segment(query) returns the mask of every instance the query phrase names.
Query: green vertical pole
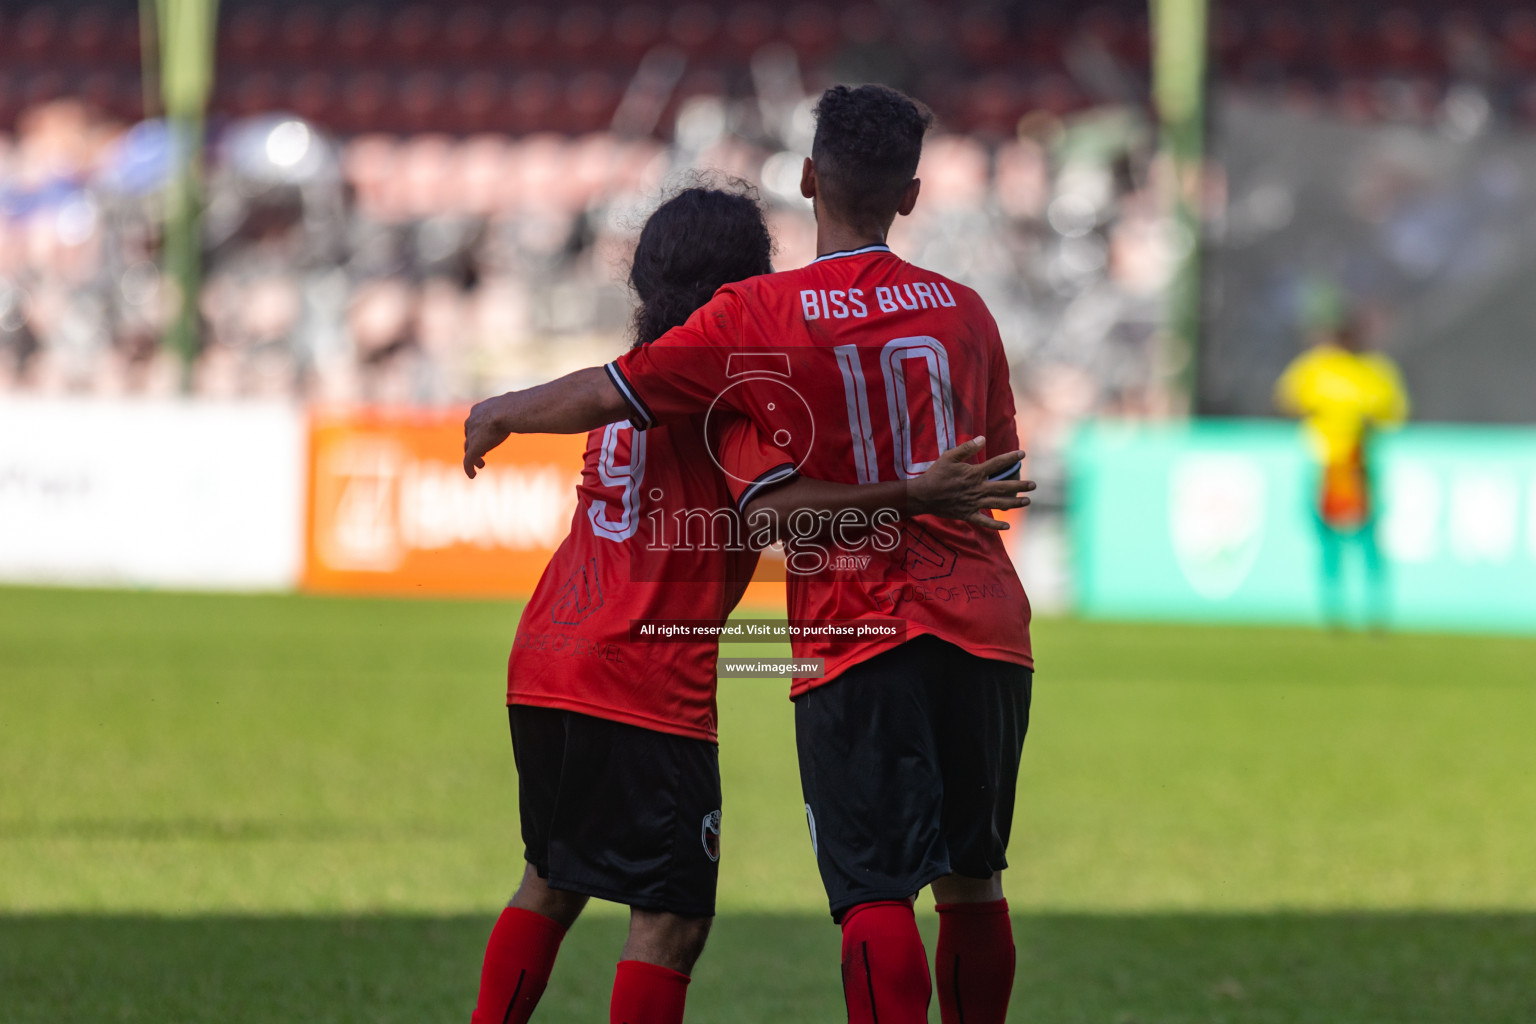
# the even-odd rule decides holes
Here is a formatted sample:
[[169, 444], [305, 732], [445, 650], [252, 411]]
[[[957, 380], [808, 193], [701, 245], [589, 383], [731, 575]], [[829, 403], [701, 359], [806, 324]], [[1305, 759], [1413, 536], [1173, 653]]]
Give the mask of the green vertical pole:
[[1201, 174], [1204, 151], [1208, 0], [1150, 0], [1153, 35], [1153, 93], [1160, 125], [1161, 203], [1172, 226], [1176, 262], [1168, 288], [1163, 359], [1176, 402], [1192, 412], [1196, 396], [1201, 320]]
[[161, 108], [159, 56], [158, 21], [156, 9], [157, 0], [139, 0], [142, 92], [143, 90], [143, 115], [146, 120], [159, 116]]
[[199, 347], [197, 305], [201, 282], [201, 223], [203, 171], [202, 153], [207, 105], [213, 77], [214, 32], [217, 15], [217, 0], [156, 0], [161, 95], [174, 156], [173, 174], [166, 193], [163, 256], [165, 272], [178, 297], [164, 343], [179, 356], [182, 366], [182, 390], [191, 391], [193, 363]]

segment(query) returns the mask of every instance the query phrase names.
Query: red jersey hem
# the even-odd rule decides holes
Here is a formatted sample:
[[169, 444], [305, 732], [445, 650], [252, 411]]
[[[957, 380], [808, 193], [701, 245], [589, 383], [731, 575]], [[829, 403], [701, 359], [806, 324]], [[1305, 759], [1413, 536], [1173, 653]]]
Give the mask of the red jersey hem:
[[902, 641], [882, 644], [873, 644], [843, 658], [836, 659], [825, 666], [825, 674], [819, 678], [798, 678], [793, 680], [790, 695], [791, 699], [818, 687], [833, 682], [848, 669], [886, 651], [897, 647], [922, 635], [930, 635], [953, 644], [978, 657], [1021, 665], [1034, 671], [1033, 655], [1012, 648], [978, 644], [922, 626], [911, 626]]
[[685, 725], [632, 712], [595, 704], [564, 696], [520, 693], [508, 696], [507, 704], [541, 707], [574, 712], [668, 734], [718, 744], [718, 735], [716, 731]]

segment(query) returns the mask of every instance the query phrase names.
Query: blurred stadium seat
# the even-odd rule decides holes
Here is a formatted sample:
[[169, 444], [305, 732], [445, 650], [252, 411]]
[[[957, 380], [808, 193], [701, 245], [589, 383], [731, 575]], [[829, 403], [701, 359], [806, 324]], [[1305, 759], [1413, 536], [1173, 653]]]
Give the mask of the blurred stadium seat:
[[[407, 0], [277, 3], [228, 1], [221, 18], [218, 55], [221, 79], [271, 72], [283, 78], [279, 97], [264, 87], [220, 84], [216, 113], [249, 114], [258, 100], [302, 104], [304, 113], [334, 131], [406, 130], [435, 115], [456, 135], [489, 130], [585, 131], [597, 127], [645, 54], [663, 42], [679, 47], [688, 60], [686, 94], [699, 95], [714, 80], [730, 93], [746, 88], [745, 67], [752, 55], [771, 43], [788, 43], [797, 56], [805, 87], [811, 91], [873, 56], [887, 69], [901, 52], [923, 78], [939, 116], [955, 126], [997, 128], [1024, 95], [1042, 92], [1054, 110], [1076, 110], [1104, 91], [1067, 66], [1072, 48], [1089, 45], [1135, 80], [1145, 80], [1150, 40], [1144, 4], [1110, 0], [1068, 14], [1016, 2], [949, 7], [912, 6], [898, 23], [880, 4], [693, 2], [677, 5], [619, 2], [482, 4], [428, 4]], [[1355, 117], [1363, 108], [1361, 81], [1423, 79], [1440, 95], [1453, 79], [1478, 78], [1501, 108], [1523, 120], [1523, 77], [1536, 74], [1536, 14], [1506, 0], [1450, 9], [1418, 2], [1359, 7], [1225, 0], [1213, 12], [1212, 51], [1219, 77], [1233, 83], [1298, 89]], [[19, 102], [0, 108], [0, 127], [11, 127], [24, 100], [73, 93], [89, 72], [138, 73], [139, 29], [131, 6], [118, 1], [75, 6], [55, 1], [0, 11], [0, 49]], [[516, 112], [500, 108], [501, 84], [539, 71], [559, 77], [554, 93], [516, 102]], [[387, 77], [395, 95], [378, 103], [377, 79], [305, 78], [344, 70]], [[981, 80], [995, 82], [1003, 95], [978, 96]], [[105, 79], [97, 79], [91, 98], [100, 100]]]
[[[925, 202], [895, 230], [901, 250], [982, 289], [1018, 362], [1022, 418], [1038, 433], [1087, 408], [1148, 415], [1162, 407], [1152, 358], [1158, 294], [1171, 246], [1155, 215], [1149, 96], [1150, 36], [1145, 3], [1114, 0], [1066, 9], [1018, 2], [908, 5], [898, 20], [884, 4], [746, 0], [423, 3], [418, 0], [225, 0], [219, 26], [210, 140], [258, 115], [296, 114], [333, 169], [281, 185], [247, 180], [212, 157], [208, 308], [240, 308], [239, 295], [265, 296], [289, 312], [253, 332], [239, 317], [211, 318], [202, 383], [223, 393], [269, 393], [280, 380], [298, 397], [448, 403], [607, 354], [625, 331], [627, 298], [614, 268], [665, 177], [702, 166], [762, 183], [786, 266], [809, 257], [810, 214], [797, 193], [799, 159], [809, 142], [808, 100], [833, 80], [879, 78], [910, 90], [934, 108], [940, 125], [923, 164]], [[152, 203], [106, 190], [102, 180], [155, 181], [165, 136], [123, 134], [143, 113], [138, 14], [128, 0], [43, 0], [0, 10], [0, 388], [111, 393], [168, 386], [155, 336]], [[1508, 0], [1487, 0], [1451, 10], [1415, 0], [1343, 7], [1296, 0], [1223, 0], [1213, 8], [1210, 49], [1217, 92], [1362, 125], [1401, 123], [1466, 132], [1489, 120], [1524, 132], [1536, 125], [1536, 14]], [[1053, 407], [1041, 390], [1065, 379], [1090, 397]], [[459, 348], [443, 341], [445, 323], [480, 324]]]

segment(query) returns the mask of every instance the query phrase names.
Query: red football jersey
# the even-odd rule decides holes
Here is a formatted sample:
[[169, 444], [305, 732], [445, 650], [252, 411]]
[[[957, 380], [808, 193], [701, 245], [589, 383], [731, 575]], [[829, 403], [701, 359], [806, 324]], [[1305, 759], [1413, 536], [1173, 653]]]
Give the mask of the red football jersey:
[[[724, 620], [740, 599], [758, 558], [739, 544], [679, 543], [676, 531], [718, 529], [707, 513], [734, 516], [732, 495], [702, 434], [702, 416], [643, 432], [621, 422], [589, 432], [572, 529], [550, 561], [520, 619], [508, 667], [508, 703], [565, 709], [668, 733], [715, 741], [717, 734], [716, 681], [717, 640], [708, 639], [631, 644], [631, 621]], [[760, 445], [750, 423], [737, 418], [720, 436], [721, 457], [733, 472], [769, 480], [793, 474], [781, 451]]]
[[[984, 433], [988, 455], [1017, 448], [1018, 438], [1007, 364], [995, 322], [979, 297], [969, 288], [907, 263], [880, 245], [822, 257], [806, 267], [726, 285], [683, 326], [609, 364], [608, 373], [633, 410], [632, 422], [645, 427], [687, 416], [732, 411], [744, 415], [807, 476], [850, 484], [915, 478], [941, 451]], [[1031, 665], [1028, 600], [998, 534], [955, 520], [922, 516], [902, 520], [896, 543], [830, 546], [827, 559], [791, 564], [788, 589], [790, 618], [815, 622], [895, 617], [906, 620], [908, 636], [930, 633], [983, 657]], [[825, 677], [795, 680], [795, 695], [900, 641], [833, 642], [813, 640], [795, 643], [796, 657], [824, 657]]]

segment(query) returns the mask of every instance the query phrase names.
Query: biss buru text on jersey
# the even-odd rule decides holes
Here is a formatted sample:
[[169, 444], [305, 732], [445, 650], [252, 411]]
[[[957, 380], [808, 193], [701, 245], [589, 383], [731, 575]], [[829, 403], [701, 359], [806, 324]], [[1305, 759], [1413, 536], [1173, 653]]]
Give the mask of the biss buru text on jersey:
[[[877, 312], [891, 313], [932, 308], [951, 308], [958, 305], [946, 283], [936, 281], [910, 283], [893, 286], [879, 286], [874, 289], [873, 301]], [[866, 292], [859, 287], [846, 290], [801, 290], [799, 295], [805, 320], [863, 318], [870, 315], [869, 304], [865, 302]]]

